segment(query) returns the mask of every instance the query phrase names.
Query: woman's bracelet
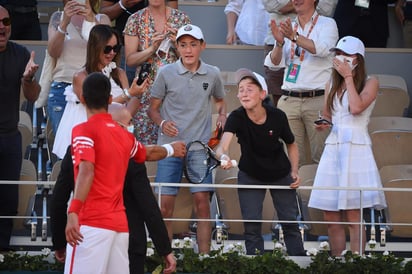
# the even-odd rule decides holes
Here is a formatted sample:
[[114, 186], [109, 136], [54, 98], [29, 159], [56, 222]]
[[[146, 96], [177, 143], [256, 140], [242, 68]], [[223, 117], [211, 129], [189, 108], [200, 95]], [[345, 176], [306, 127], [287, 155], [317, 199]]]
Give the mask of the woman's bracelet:
[[167, 121], [163, 119], [159, 125], [159, 127], [163, 133], [163, 124]]
[[132, 14], [131, 12], [127, 10], [127, 8], [123, 5], [122, 0], [121, 0], [117, 3], [119, 3], [121, 9], [128, 13], [129, 15], [133, 15]]
[[58, 25], [57, 30], [58, 32], [66, 36], [67, 35], [69, 34], [65, 31], [63, 31], [63, 29], [59, 26], [61, 25]]
[[126, 97], [129, 99], [133, 98], [132, 97], [128, 90], [129, 89], [124, 88], [126, 89], [123, 89], [123, 93], [125, 96]]

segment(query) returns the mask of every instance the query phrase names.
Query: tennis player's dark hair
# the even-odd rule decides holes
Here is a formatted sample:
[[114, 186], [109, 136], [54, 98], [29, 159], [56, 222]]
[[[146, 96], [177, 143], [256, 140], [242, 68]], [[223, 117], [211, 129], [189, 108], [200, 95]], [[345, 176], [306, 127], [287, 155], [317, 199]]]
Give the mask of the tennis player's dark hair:
[[103, 73], [99, 72], [93, 72], [86, 77], [83, 83], [83, 97], [85, 101], [86, 105], [89, 109], [101, 109], [103, 108], [107, 110], [109, 102], [111, 91], [111, 87], [110, 80]]

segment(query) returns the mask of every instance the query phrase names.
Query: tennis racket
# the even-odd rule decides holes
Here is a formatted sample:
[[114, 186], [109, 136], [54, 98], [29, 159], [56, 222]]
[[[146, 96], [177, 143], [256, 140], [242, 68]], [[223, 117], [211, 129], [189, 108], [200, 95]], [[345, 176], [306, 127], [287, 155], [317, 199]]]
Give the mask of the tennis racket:
[[[207, 145], [200, 141], [193, 141], [188, 144], [185, 159], [184, 172], [187, 179], [190, 183], [199, 184], [203, 182], [216, 167], [228, 164], [223, 161], [218, 160], [214, 151]], [[237, 166], [237, 160], [231, 160], [232, 166]]]

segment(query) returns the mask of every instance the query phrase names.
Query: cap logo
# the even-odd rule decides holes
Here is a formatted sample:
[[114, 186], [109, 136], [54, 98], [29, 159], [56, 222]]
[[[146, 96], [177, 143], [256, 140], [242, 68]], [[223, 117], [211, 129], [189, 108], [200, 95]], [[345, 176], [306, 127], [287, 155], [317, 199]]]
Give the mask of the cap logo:
[[190, 25], [188, 25], [184, 27], [184, 30], [187, 31], [191, 31], [192, 30], [192, 26]]

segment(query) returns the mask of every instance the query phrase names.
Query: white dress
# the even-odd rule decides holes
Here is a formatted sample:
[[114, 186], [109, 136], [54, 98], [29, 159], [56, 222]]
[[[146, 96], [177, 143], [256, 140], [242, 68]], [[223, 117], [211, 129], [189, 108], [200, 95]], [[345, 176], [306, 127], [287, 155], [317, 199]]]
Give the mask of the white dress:
[[[381, 181], [372, 150], [371, 140], [367, 128], [372, 110], [375, 104], [375, 101], [359, 115], [353, 115], [349, 112], [348, 105], [349, 105], [347, 91], [342, 96], [342, 103], [336, 96], [334, 100], [334, 109], [332, 115], [332, 121], [333, 125], [330, 133], [325, 142], [325, 148], [319, 163], [314, 182], [314, 187], [347, 187], [351, 188], [364, 187], [382, 187]], [[374, 208], [378, 210], [386, 207], [385, 197], [383, 191], [364, 191], [361, 199], [359, 191], [341, 190], [319, 190], [313, 189], [310, 198], [308, 206], [314, 208], [331, 211], [365, 208]]]
[[[85, 106], [81, 103], [80, 103], [79, 99], [73, 90], [73, 86], [71, 85], [66, 87], [64, 94], [67, 102], [64, 112], [56, 133], [53, 148], [53, 153], [57, 155], [61, 159], [63, 158], [66, 152], [67, 148], [71, 143], [71, 135], [73, 127], [87, 120], [87, 114]], [[111, 93], [114, 98], [118, 96], [122, 95], [123, 92], [120, 86], [110, 77], [111, 87]]]

